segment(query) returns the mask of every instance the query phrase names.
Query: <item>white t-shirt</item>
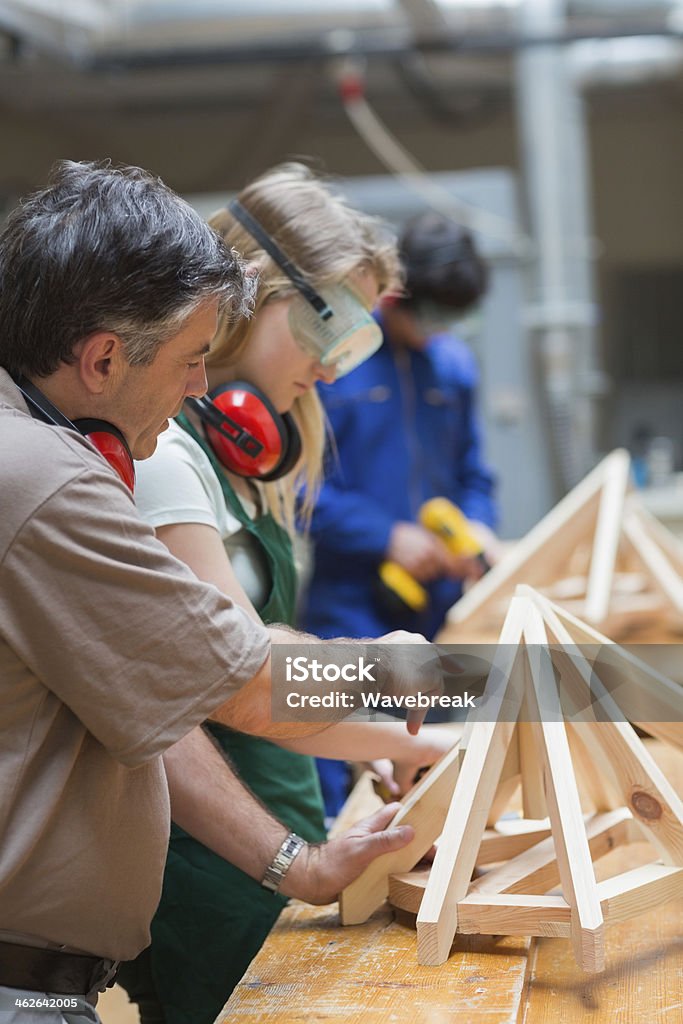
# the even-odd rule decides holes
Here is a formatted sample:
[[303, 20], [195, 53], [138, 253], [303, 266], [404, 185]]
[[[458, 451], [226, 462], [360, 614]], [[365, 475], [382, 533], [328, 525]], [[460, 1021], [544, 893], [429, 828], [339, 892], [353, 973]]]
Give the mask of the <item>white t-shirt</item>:
[[[149, 459], [136, 463], [135, 501], [142, 517], [155, 528], [180, 523], [199, 523], [214, 527], [221, 537], [235, 574], [250, 600], [257, 609], [266, 602], [271, 586], [271, 578], [267, 562], [260, 545], [226, 505], [220, 482], [206, 454], [191, 436], [172, 420], [168, 429], [160, 435], [154, 455]], [[250, 518], [256, 518], [256, 505], [238, 495], [238, 500]]]

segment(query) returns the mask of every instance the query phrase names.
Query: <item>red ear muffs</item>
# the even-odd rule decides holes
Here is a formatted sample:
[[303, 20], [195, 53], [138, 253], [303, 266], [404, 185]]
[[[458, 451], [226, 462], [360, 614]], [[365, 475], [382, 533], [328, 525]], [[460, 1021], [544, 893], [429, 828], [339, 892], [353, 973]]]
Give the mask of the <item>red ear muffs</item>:
[[133, 493], [135, 481], [135, 470], [133, 458], [123, 435], [117, 428], [110, 423], [96, 419], [78, 419], [73, 422], [73, 426], [90, 441], [114, 470], [122, 481]]
[[240, 476], [256, 478], [266, 482], [281, 478], [294, 467], [301, 454], [301, 439], [294, 420], [288, 413], [279, 414], [265, 394], [256, 387], [246, 382], [236, 381], [213, 389], [205, 399], [188, 399], [188, 404], [202, 418], [207, 438], [217, 458], [229, 470]]
[[26, 400], [31, 416], [45, 422], [77, 431], [87, 437], [130, 490], [134, 492], [135, 471], [133, 458], [123, 434], [111, 423], [97, 419], [80, 419], [72, 422], [31, 382], [21, 375], [13, 376], [13, 380]]

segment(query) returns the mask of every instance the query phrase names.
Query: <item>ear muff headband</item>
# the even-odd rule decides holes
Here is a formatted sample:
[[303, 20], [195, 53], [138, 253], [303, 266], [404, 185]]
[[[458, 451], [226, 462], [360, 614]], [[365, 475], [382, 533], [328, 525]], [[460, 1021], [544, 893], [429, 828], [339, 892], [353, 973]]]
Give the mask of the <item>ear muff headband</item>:
[[123, 435], [113, 424], [97, 419], [80, 419], [73, 421], [73, 426], [82, 434], [87, 437], [105, 459], [114, 469], [124, 484], [133, 492], [135, 483], [135, 468], [133, 458]]
[[228, 203], [228, 210], [288, 276], [296, 288], [313, 307], [323, 321], [330, 319], [335, 313], [321, 295], [313, 288], [300, 271], [285, 254], [260, 223], [236, 198]]
[[80, 419], [72, 422], [32, 383], [22, 376], [13, 378], [16, 385], [26, 400], [32, 416], [50, 424], [74, 430], [87, 438], [114, 470], [123, 483], [133, 492], [135, 481], [135, 470], [133, 458], [124, 436], [119, 429], [109, 422], [97, 419]]
[[214, 388], [206, 398], [185, 400], [203, 422], [207, 439], [220, 463], [239, 476], [254, 478], [267, 482], [277, 479], [289, 472], [299, 459], [301, 452], [301, 439], [293, 418], [288, 414], [279, 414], [266, 395], [258, 388], [248, 382], [237, 381]]

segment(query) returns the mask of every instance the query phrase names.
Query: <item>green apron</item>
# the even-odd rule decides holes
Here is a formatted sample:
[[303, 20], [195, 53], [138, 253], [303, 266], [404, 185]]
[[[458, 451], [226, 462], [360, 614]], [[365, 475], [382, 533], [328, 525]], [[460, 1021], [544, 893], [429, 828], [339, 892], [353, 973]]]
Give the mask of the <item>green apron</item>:
[[[143, 1020], [165, 1020], [167, 1024], [211, 1024], [265, 939], [287, 900], [264, 889], [253, 879], [212, 852], [173, 823], [160, 905], [151, 925], [152, 944], [137, 961], [123, 968], [120, 981], [140, 1003]], [[284, 824], [311, 842], [325, 839], [321, 793], [312, 758], [289, 752], [267, 741], [240, 733], [216, 723], [208, 723], [206, 727], [226, 753], [241, 779]], [[289, 535], [269, 513], [251, 521], [225, 476], [210, 447], [181, 414], [177, 421], [189, 432], [209, 457], [221, 484], [227, 508], [259, 542], [268, 560], [273, 590], [259, 613], [264, 622], [292, 624], [296, 592], [296, 574]], [[150, 969], [163, 1017], [148, 999]]]

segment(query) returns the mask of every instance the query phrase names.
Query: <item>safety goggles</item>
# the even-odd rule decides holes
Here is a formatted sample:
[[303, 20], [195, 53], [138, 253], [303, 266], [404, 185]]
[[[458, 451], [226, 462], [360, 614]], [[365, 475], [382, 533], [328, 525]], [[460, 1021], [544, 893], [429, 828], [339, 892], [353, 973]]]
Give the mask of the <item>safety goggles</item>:
[[331, 285], [316, 290], [280, 248], [256, 218], [237, 200], [232, 200], [227, 207], [232, 214], [280, 267], [291, 280], [297, 291], [291, 302], [289, 313], [289, 326], [293, 336], [302, 349], [323, 365], [335, 367], [337, 377], [345, 375], [374, 353], [382, 343], [382, 333], [363, 300], [348, 284]]
[[324, 366], [334, 366], [338, 378], [348, 373], [374, 353], [382, 344], [382, 332], [362, 300], [348, 285], [340, 284], [319, 289], [317, 293], [324, 301], [325, 309], [319, 312], [303, 294], [297, 293], [291, 301], [288, 316], [289, 326], [294, 339], [305, 352]]

